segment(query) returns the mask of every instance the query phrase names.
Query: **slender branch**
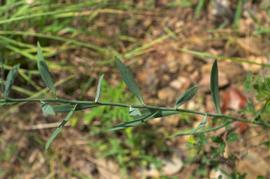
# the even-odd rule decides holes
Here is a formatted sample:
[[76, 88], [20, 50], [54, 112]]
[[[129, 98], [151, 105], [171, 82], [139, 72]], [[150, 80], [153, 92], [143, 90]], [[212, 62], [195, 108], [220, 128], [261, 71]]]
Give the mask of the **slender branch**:
[[204, 133], [208, 133], [214, 131], [215, 131], [224, 127], [234, 122], [232, 121], [227, 121], [227, 122], [221, 125], [216, 126], [216, 127], [211, 128], [207, 128], [202, 130], [195, 131], [197, 130], [193, 131], [193, 130], [185, 132], [180, 132], [173, 135], [171, 136], [174, 137], [179, 136], [190, 135], [194, 135]]
[[18, 103], [35, 103], [43, 101], [43, 102], [50, 103], [74, 104], [92, 104], [98, 106], [106, 106], [117, 107], [128, 108], [133, 107], [131, 108], [146, 109], [159, 110], [166, 111], [170, 111], [190, 114], [203, 116], [208, 115], [206, 116], [211, 117], [217, 119], [229, 119], [227, 120], [237, 121], [241, 122], [254, 124], [259, 125], [270, 128], [270, 124], [269, 123], [248, 119], [243, 119], [223, 114], [219, 114], [206, 112], [200, 112], [186, 109], [178, 108], [174, 108], [158, 106], [146, 105], [135, 105], [118, 103], [104, 102], [87, 101], [75, 100], [71, 100], [60, 98], [45, 99], [39, 98], [33, 99], [25, 98], [15, 99], [11, 98], [8, 98], [4, 99], [0, 99], [0, 104], [3, 103], [7, 103], [11, 102]]

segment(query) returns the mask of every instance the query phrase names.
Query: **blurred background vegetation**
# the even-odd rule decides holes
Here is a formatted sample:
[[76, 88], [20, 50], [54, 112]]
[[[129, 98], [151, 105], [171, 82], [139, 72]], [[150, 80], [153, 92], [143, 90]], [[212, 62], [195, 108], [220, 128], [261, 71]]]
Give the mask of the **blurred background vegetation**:
[[[136, 103], [136, 99], [130, 94], [115, 69], [114, 55], [124, 59], [124, 63], [131, 68], [143, 92], [146, 102], [150, 104], [169, 106], [173, 104], [175, 99], [192, 84], [199, 84], [200, 90], [196, 98], [184, 106], [185, 108], [212, 112], [215, 108], [210, 104], [209, 81], [210, 68], [214, 58], [219, 60], [222, 107], [223, 112], [243, 117], [253, 116], [269, 98], [270, 18], [270, 1], [266, 0], [253, 1], [247, 0], [122, 0], [0, 0], [0, 57], [3, 62], [2, 80], [14, 64], [21, 64], [21, 69], [13, 87], [12, 96], [25, 98], [44, 97], [47, 91], [39, 77], [36, 65], [36, 43], [40, 42], [47, 62], [56, 82], [58, 94], [63, 98], [93, 100], [99, 75], [104, 73], [106, 82], [103, 83], [102, 101]], [[141, 126], [110, 133], [106, 130], [121, 121], [130, 120], [127, 109], [102, 107], [77, 113], [52, 146], [49, 152], [44, 152], [44, 146], [50, 134], [64, 116], [44, 117], [38, 105], [28, 104], [0, 107], [0, 178], [156, 178], [217, 178], [221, 175], [225, 178], [270, 178], [270, 153], [269, 130], [237, 123], [233, 128], [203, 135], [172, 138], [168, 137], [178, 131], [197, 126], [200, 119], [194, 116], [182, 115], [158, 119]], [[261, 117], [269, 121], [267, 110]], [[213, 121], [208, 121], [211, 126]]]

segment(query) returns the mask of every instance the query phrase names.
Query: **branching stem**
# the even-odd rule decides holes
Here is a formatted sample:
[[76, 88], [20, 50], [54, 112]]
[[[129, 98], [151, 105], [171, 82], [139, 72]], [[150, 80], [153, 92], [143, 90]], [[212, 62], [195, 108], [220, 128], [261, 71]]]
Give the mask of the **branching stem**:
[[131, 108], [145, 109], [149, 109], [167, 111], [172, 111], [182, 113], [205, 116], [206, 115], [209, 117], [216, 119], [225, 119], [230, 120], [234, 122], [238, 121], [241, 122], [254, 124], [259, 125], [270, 128], [270, 124], [269, 123], [248, 119], [243, 119], [223, 114], [219, 114], [206, 112], [200, 112], [192, 110], [177, 108], [165, 107], [149, 105], [134, 105], [119, 103], [103, 102], [87, 101], [75, 100], [71, 100], [60, 98], [45, 99], [37, 98], [36, 99], [24, 98], [18, 99], [9, 98], [5, 99], [0, 99], [0, 104], [3, 103], [9, 103], [7, 102], [16, 103], [36, 103], [42, 101], [47, 103], [51, 103], [72, 104], [92, 104], [98, 106], [104, 106], [117, 107], [128, 108], [133, 107]]

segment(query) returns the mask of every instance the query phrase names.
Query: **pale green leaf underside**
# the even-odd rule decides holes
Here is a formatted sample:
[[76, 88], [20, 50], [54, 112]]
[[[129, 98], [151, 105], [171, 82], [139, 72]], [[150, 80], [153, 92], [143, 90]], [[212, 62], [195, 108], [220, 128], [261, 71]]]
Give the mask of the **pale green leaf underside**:
[[95, 100], [95, 102], [98, 102], [101, 95], [101, 91], [102, 83], [104, 77], [103, 73], [99, 78], [97, 88]]
[[41, 102], [42, 111], [44, 116], [51, 116], [55, 115], [55, 112], [52, 106], [47, 103], [43, 102]]
[[132, 116], [142, 116], [142, 115], [139, 109], [137, 108], [130, 107], [129, 110], [129, 115]]

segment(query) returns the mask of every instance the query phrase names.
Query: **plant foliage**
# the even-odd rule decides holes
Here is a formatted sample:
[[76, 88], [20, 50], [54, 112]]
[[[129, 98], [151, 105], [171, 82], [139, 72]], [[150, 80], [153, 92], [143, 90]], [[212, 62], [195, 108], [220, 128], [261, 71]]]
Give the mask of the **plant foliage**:
[[[186, 131], [181, 131], [174, 134], [173, 136], [184, 135], [198, 135], [217, 130], [224, 127], [228, 127], [232, 123], [238, 121], [260, 125], [266, 127], [270, 127], [270, 123], [265, 121], [257, 120], [242, 119], [227, 115], [221, 113], [220, 106], [218, 78], [218, 69], [217, 60], [213, 63], [210, 80], [210, 87], [213, 100], [217, 113], [201, 112], [180, 108], [181, 105], [191, 100], [197, 92], [198, 86], [194, 86], [185, 91], [177, 100], [174, 108], [148, 105], [144, 104], [143, 98], [132, 74], [120, 59], [116, 59], [116, 65], [123, 80], [129, 89], [136, 97], [140, 101], [141, 105], [132, 105], [123, 103], [111, 102], [101, 102], [102, 96], [101, 90], [102, 88], [103, 75], [100, 76], [97, 87], [96, 96], [94, 101], [87, 101], [71, 100], [59, 98], [54, 98], [50, 99], [46, 98], [42, 99], [24, 98], [15, 99], [8, 96], [14, 82], [19, 66], [19, 65], [13, 67], [10, 71], [5, 82], [4, 99], [0, 99], [0, 105], [3, 105], [17, 103], [40, 102], [44, 116], [53, 115], [57, 113], [68, 113], [64, 119], [52, 134], [45, 146], [46, 150], [47, 150], [53, 141], [61, 131], [65, 125], [76, 111], [92, 108], [96, 108], [104, 111], [108, 107], [116, 107], [128, 109], [127, 113], [128, 120], [117, 125], [110, 129], [110, 131], [122, 130], [142, 124], [144, 124], [148, 121], [155, 118], [164, 117], [181, 113], [204, 116], [197, 128]], [[38, 42], [37, 49], [37, 62], [40, 75], [46, 86], [56, 95], [56, 90], [53, 81], [52, 76], [44, 59], [41, 47]], [[268, 96], [270, 87], [269, 83], [270, 79], [266, 78], [263, 83], [255, 84], [253, 85], [257, 90], [260, 95], [266, 95], [265, 102], [266, 100], [266, 108], [269, 103], [269, 98]], [[210, 127], [206, 127], [208, 117], [215, 120], [222, 119], [226, 119], [224, 122], [218, 125]], [[120, 96], [115, 96], [117, 101]]]
[[37, 61], [38, 69], [42, 79], [45, 84], [53, 93], [54, 94], [56, 95], [56, 90], [54, 86], [54, 81], [53, 83], [52, 77], [50, 73], [47, 65], [44, 59], [44, 58], [40, 44], [38, 42], [37, 51]]
[[220, 106], [219, 92], [219, 88], [218, 71], [218, 67], [217, 62], [216, 60], [213, 64], [211, 72], [211, 76], [210, 83], [211, 93], [213, 100], [216, 110], [217, 113], [221, 113]]

